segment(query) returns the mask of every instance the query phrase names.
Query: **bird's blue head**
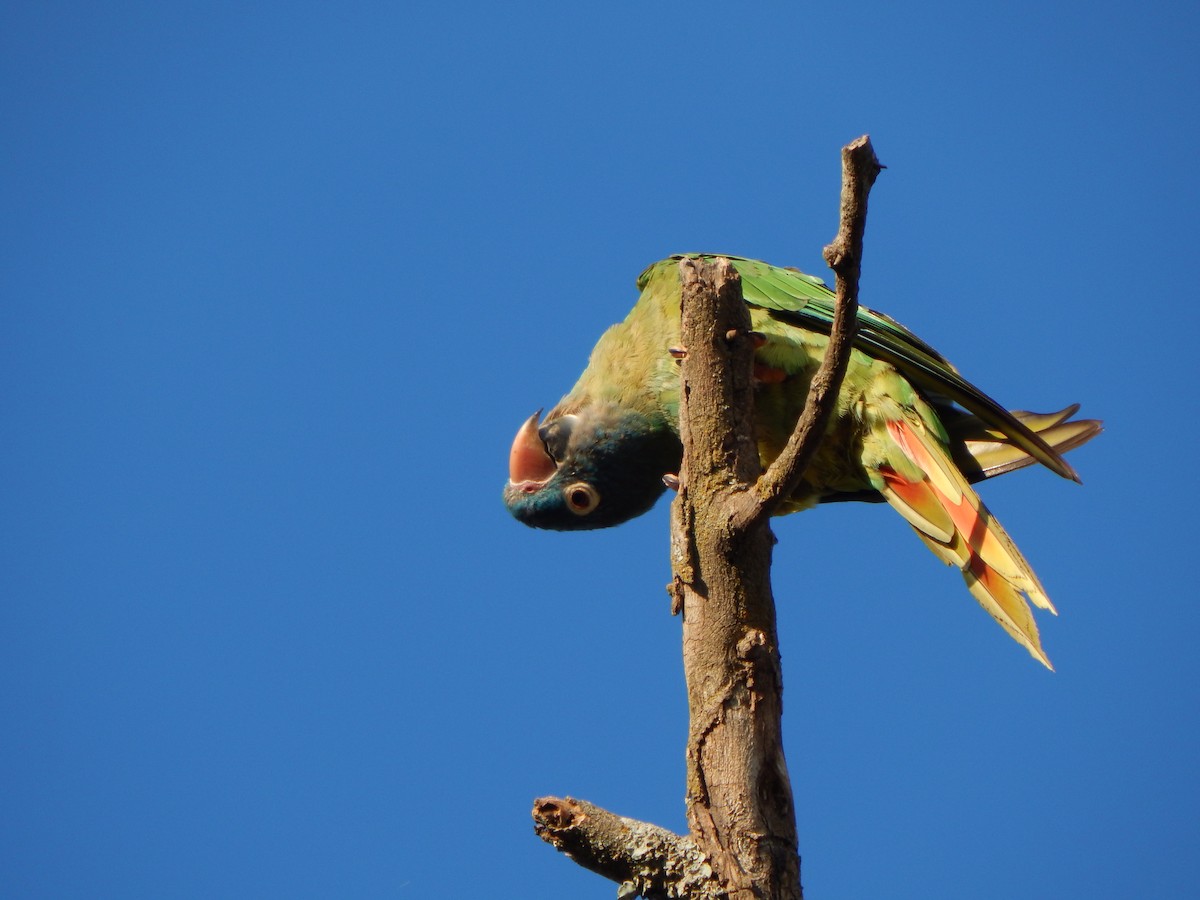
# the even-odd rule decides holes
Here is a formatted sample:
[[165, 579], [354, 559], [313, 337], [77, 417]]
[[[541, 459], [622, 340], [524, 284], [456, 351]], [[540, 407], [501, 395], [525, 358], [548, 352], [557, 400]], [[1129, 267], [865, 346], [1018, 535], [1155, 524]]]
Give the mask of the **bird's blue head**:
[[677, 472], [683, 452], [678, 438], [667, 424], [653, 422], [650, 418], [613, 407], [593, 406], [568, 414], [550, 414], [540, 426], [537, 412], [519, 429], [510, 454], [510, 479], [504, 490], [504, 502], [513, 516], [529, 526], [558, 530], [586, 530], [617, 525], [649, 510], [664, 490], [663, 475]]

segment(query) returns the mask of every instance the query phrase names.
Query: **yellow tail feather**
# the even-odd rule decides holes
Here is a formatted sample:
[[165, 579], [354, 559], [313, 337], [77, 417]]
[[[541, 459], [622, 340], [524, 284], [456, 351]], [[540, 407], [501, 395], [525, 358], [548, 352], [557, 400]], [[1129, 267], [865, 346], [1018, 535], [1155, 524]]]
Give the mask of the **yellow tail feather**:
[[973, 596], [1012, 637], [1048, 668], [1053, 668], [1041, 645], [1036, 624], [1022, 593], [1036, 606], [1056, 612], [1034, 572], [998, 521], [990, 513], [940, 443], [929, 435], [919, 418], [888, 421], [887, 433], [898, 457], [888, 454], [897, 465], [876, 467], [883, 496], [906, 519], [936, 556], [944, 562], [957, 567], [962, 573]]
[[[955, 453], [955, 464], [973, 482], [1003, 474], [1034, 464], [1037, 460], [1002, 433], [987, 427], [972, 416], [964, 416], [948, 424], [952, 437], [952, 443], [963, 448]], [[1053, 413], [1042, 414], [1018, 410], [1012, 412], [1013, 416], [1031, 429], [1057, 453], [1063, 454], [1087, 442], [1101, 432], [1102, 424], [1096, 419], [1070, 419], [1080, 409], [1077, 403], [1064, 409]]]

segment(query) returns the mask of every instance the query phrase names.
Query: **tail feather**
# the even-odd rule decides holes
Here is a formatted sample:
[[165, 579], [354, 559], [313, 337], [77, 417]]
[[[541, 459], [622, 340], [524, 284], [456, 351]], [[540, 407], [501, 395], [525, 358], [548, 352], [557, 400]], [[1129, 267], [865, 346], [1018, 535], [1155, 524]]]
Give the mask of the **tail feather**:
[[[1032, 465], [1039, 461], [1001, 432], [990, 428], [973, 416], [963, 415], [946, 421], [954, 443], [961, 442], [962, 449], [955, 453], [955, 462], [972, 483]], [[1091, 419], [1071, 420], [1079, 409], [1079, 404], [1074, 404], [1062, 410], [1051, 413], [1035, 413], [1027, 411], [1013, 411], [1011, 415], [1035, 433], [1058, 454], [1063, 454], [1087, 442], [1102, 431], [1102, 422]]]
[[1022, 593], [1037, 607], [1056, 612], [1035, 573], [997, 520], [991, 515], [939, 441], [929, 435], [921, 421], [904, 418], [887, 422], [887, 434], [899, 456], [893, 464], [876, 467], [881, 494], [909, 522], [938, 558], [960, 569], [973, 596], [1015, 640], [1048, 668], [1053, 668], [1041, 645], [1035, 621]]
[[[945, 403], [934, 403], [936, 414], [948, 433], [953, 464], [971, 484], [1042, 462], [1031, 455], [1007, 435], [989, 427], [977, 417]], [[1042, 414], [1025, 411], [1013, 411], [1011, 415], [1032, 431], [1057, 454], [1063, 454], [1088, 442], [1103, 430], [1102, 422], [1090, 419], [1072, 420], [1071, 416], [1078, 412], [1080, 405], [1074, 404], [1060, 411]], [[820, 497], [821, 502], [861, 501], [878, 502], [884, 499], [876, 489], [852, 491], [833, 491]]]
[[1052, 671], [1053, 666], [1040, 643], [1039, 633], [1031, 612], [1021, 595], [1009, 582], [989, 572], [967, 548], [961, 546], [950, 551], [949, 558], [945, 546], [917, 531], [918, 536], [942, 561], [959, 567], [970, 592], [984, 610], [1016, 641], [1036, 659]]

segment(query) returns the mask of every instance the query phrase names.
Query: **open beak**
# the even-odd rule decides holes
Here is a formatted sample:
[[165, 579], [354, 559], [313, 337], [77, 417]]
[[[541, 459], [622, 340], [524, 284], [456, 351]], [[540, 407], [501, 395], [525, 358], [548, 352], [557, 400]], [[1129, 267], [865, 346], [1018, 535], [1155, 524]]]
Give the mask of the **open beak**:
[[514, 440], [510, 453], [510, 485], [520, 490], [534, 492], [553, 476], [557, 467], [552, 457], [548, 454], [540, 436], [538, 428], [541, 410], [532, 415], [520, 428]]

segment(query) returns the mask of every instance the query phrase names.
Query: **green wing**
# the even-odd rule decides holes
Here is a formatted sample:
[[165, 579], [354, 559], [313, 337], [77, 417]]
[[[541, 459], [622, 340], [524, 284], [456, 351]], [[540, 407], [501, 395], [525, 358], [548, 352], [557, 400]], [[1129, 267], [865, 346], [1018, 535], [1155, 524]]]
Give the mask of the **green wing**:
[[[890, 317], [860, 306], [855, 345], [865, 352], [894, 366], [908, 379], [932, 394], [958, 404], [1007, 437], [1031, 456], [1065, 478], [1080, 481], [1074, 469], [1037, 434], [989, 396], [961, 377], [954, 367], [934, 349]], [[759, 261], [729, 256], [730, 260], [742, 279], [743, 295], [748, 303], [766, 310], [779, 319], [799, 327], [828, 334], [833, 326], [834, 294], [820, 279], [790, 268], [775, 267]], [[682, 258], [716, 258], [710, 254], [683, 254], [657, 263], [644, 272], [638, 282], [640, 288], [659, 266], [676, 266]]]

